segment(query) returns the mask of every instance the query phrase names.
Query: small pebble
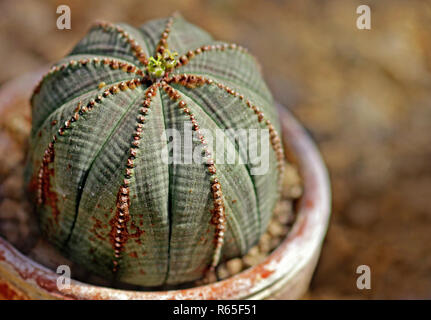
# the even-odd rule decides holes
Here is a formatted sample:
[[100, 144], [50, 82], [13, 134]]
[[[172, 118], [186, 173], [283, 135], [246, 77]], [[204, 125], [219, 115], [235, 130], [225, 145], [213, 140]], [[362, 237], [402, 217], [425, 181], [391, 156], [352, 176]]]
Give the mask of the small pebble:
[[267, 255], [259, 253], [253, 256], [247, 255], [243, 258], [243, 261], [246, 267], [251, 267], [257, 265], [263, 261]]
[[272, 221], [271, 221], [268, 227], [268, 230], [269, 234], [275, 237], [277, 237], [283, 235], [283, 226], [278, 221], [274, 220]]
[[217, 277], [215, 272], [207, 272], [204, 278], [202, 279], [202, 283], [205, 284], [212, 283], [217, 281]]
[[256, 246], [255, 246], [251, 248], [247, 254], [247, 255], [251, 256], [255, 256], [255, 255], [259, 254], [259, 248]]
[[230, 274], [225, 264], [221, 264], [217, 269], [217, 276], [220, 280], [228, 278], [230, 275]]
[[230, 275], [232, 275], [238, 273], [242, 271], [243, 264], [241, 259], [240, 258], [236, 258], [234, 259], [228, 260], [226, 263], [226, 267]]
[[301, 178], [300, 178], [298, 170], [294, 167], [290, 165], [286, 165], [285, 167], [285, 171], [282, 183], [282, 198], [297, 198], [297, 196], [292, 196], [291, 189], [296, 186], [301, 186]]
[[267, 232], [262, 235], [260, 240], [259, 243], [259, 248], [260, 252], [265, 253], [269, 253], [270, 249], [271, 251], [270, 245], [271, 237]]
[[288, 197], [295, 199], [295, 198], [299, 198], [302, 194], [302, 187], [298, 185], [294, 185], [296, 186], [292, 186], [289, 190], [288, 188]]

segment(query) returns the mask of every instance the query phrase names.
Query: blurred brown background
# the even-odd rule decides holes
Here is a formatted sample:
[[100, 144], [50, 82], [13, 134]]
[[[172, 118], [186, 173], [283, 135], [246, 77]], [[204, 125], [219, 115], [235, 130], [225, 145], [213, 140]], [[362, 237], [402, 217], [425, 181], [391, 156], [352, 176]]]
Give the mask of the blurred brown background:
[[[149, 19], [166, 16], [179, 10], [187, 19], [212, 33], [216, 38], [238, 43], [250, 49], [260, 60], [267, 80], [276, 99], [290, 108], [310, 131], [319, 145], [330, 171], [333, 190], [333, 215], [321, 259], [307, 298], [431, 298], [431, 125], [431, 1], [352, 0], [314, 1], [231, 1], [226, 0], [204, 1], [184, 0], [178, 1], [28, 1], [0, 0], [0, 86], [9, 79], [55, 61], [65, 55], [84, 34], [94, 20], [124, 21], [137, 26]], [[61, 4], [69, 4], [72, 14], [72, 30], [56, 30], [56, 7]], [[372, 274], [372, 290], [357, 290], [355, 268], [362, 264], [370, 266]], [[356, 29], [356, 7], [364, 3], [371, 7], [372, 30]]]

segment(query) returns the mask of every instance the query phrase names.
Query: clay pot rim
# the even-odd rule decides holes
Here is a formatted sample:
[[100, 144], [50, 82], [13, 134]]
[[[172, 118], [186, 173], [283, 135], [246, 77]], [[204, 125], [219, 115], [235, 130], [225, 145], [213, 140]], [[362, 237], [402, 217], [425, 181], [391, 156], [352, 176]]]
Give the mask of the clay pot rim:
[[[329, 221], [331, 196], [329, 180], [326, 168], [317, 148], [305, 130], [288, 110], [281, 106], [277, 106], [282, 124], [283, 138], [286, 148], [291, 154], [299, 167], [300, 174], [303, 180], [303, 194], [297, 205], [297, 219], [292, 229], [280, 245], [261, 263], [226, 279], [207, 285], [185, 289], [162, 291], [138, 291], [115, 289], [88, 284], [72, 279], [69, 288], [60, 290], [57, 286], [58, 274], [51, 270], [37, 263], [21, 253], [0, 236], [0, 264], [6, 265], [11, 274], [20, 279], [14, 284], [19, 286], [18, 282], [31, 283], [46, 296], [68, 299], [220, 299], [252, 299], [265, 298], [282, 288], [285, 284], [299, 276], [307, 268], [307, 264], [311, 264], [311, 273], [314, 268], [327, 227]], [[25, 75], [3, 86], [0, 91], [0, 112], [14, 99], [18, 96], [23, 95], [23, 89], [28, 96], [40, 77], [46, 72], [45, 68], [36, 72]]]

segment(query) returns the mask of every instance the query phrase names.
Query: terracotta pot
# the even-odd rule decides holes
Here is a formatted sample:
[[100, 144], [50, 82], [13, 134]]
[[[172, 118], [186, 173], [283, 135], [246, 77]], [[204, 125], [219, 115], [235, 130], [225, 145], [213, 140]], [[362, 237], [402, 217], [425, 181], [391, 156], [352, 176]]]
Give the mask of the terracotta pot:
[[[326, 168], [315, 145], [302, 127], [284, 107], [278, 107], [283, 129], [283, 135], [288, 157], [297, 163], [303, 182], [304, 191], [297, 207], [297, 219], [292, 229], [284, 241], [260, 264], [227, 279], [212, 284], [188, 289], [150, 292], [121, 290], [92, 285], [72, 280], [69, 289], [59, 290], [56, 285], [58, 274], [37, 263], [19, 252], [7, 241], [0, 237], [0, 298], [31, 299], [186, 299], [257, 299], [274, 298], [293, 299], [300, 298], [306, 291], [317, 262], [329, 219], [330, 213], [330, 187]], [[0, 115], [18, 99], [28, 98], [35, 84], [42, 75], [44, 70], [21, 77], [3, 86], [0, 91]]]

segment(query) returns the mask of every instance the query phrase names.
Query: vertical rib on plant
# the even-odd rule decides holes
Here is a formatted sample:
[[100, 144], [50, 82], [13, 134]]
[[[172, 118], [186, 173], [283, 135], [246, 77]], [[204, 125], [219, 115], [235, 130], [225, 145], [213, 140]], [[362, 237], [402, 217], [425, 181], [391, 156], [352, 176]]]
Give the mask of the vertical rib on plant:
[[[283, 170], [284, 154], [278, 133], [280, 129], [271, 95], [262, 79], [256, 59], [240, 46], [215, 41], [207, 33], [176, 16], [166, 19], [152, 21], [137, 29], [124, 25], [97, 23], [64, 60], [55, 65], [43, 78], [36, 88], [32, 97], [33, 127], [31, 137], [28, 176], [33, 181], [40, 224], [43, 234], [58, 248], [72, 259], [98, 274], [137, 285], [150, 286], [182, 283], [198, 279], [216, 267], [221, 260], [245, 254], [257, 241], [266, 228], [278, 197], [278, 181]], [[227, 131], [226, 152], [230, 147], [246, 164], [218, 164], [203, 131], [203, 127], [214, 135], [217, 129], [268, 129], [270, 138], [269, 169], [265, 175], [252, 175], [253, 162], [245, 161], [247, 156], [232, 131]], [[163, 161], [162, 150], [168, 143], [166, 129], [177, 129], [183, 141], [186, 124], [198, 135], [192, 147], [200, 147], [205, 157], [204, 163], [168, 164]]]

